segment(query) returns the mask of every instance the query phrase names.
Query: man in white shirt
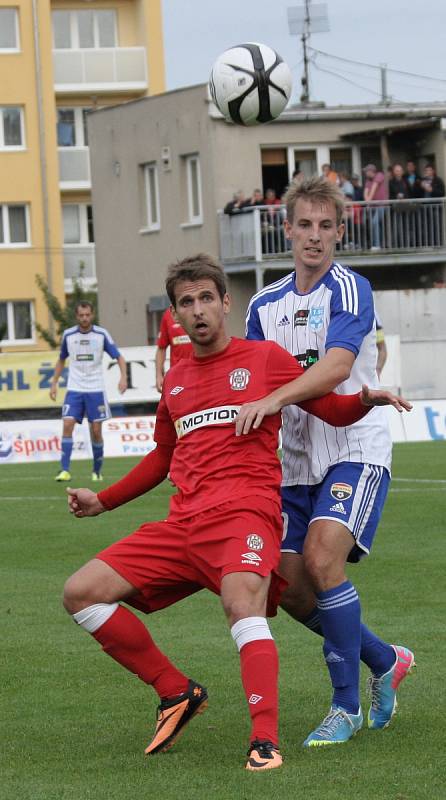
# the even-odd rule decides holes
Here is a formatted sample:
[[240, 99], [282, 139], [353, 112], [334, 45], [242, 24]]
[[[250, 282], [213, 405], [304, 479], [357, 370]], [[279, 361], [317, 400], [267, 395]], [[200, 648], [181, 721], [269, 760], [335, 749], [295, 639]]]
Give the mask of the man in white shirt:
[[[396, 707], [396, 688], [413, 666], [414, 656], [408, 648], [386, 644], [362, 623], [358, 593], [345, 574], [345, 561], [356, 561], [369, 553], [390, 482], [391, 439], [383, 409], [375, 408], [365, 419], [343, 429], [331, 427], [294, 406], [283, 408], [283, 470], [282, 503], [284, 522], [281, 571], [290, 584], [283, 596], [282, 607], [296, 619], [324, 637], [324, 653], [334, 692], [329, 714], [303, 743], [309, 747], [345, 742], [361, 728], [363, 719], [359, 698], [359, 664], [361, 659], [371, 668], [372, 703], [367, 721], [370, 728], [387, 727]], [[247, 312], [247, 338], [276, 340], [303, 365], [319, 371], [324, 392], [335, 390], [342, 394], [356, 392], [363, 383], [376, 388], [376, 327], [371, 287], [366, 279], [333, 260], [336, 244], [343, 236], [344, 197], [337, 186], [317, 177], [290, 186], [286, 196], [287, 212], [285, 232], [292, 245], [296, 271], [254, 295]], [[242, 409], [247, 429], [254, 423], [257, 428], [265, 413], [272, 413], [268, 397]]]
[[94, 312], [92, 304], [86, 301], [76, 305], [76, 316], [78, 324], [64, 331], [59, 359], [56, 364], [50, 390], [50, 398], [55, 401], [57, 394], [57, 385], [64, 368], [66, 359], [70, 358], [67, 389], [62, 410], [63, 426], [61, 467], [55, 481], [68, 481], [72, 478], [69, 471], [73, 444], [73, 432], [76, 422], [81, 423], [85, 415], [89, 420], [93, 454], [92, 481], [102, 481], [101, 471], [103, 460], [102, 422], [111, 416], [105, 392], [102, 364], [103, 353], [107, 352], [112, 358], [116, 358], [120, 369], [119, 392], [124, 393], [127, 387], [126, 363], [108, 332], [103, 328], [93, 324]]

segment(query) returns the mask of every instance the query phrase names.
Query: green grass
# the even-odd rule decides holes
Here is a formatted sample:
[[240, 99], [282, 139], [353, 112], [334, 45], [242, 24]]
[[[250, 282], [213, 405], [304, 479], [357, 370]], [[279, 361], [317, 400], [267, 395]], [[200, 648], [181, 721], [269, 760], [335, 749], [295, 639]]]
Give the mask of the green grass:
[[[204, 591], [176, 606], [145, 619], [159, 645], [191, 676], [208, 686], [211, 702], [206, 714], [194, 721], [172, 752], [144, 760], [142, 751], [154, 728], [156, 695], [101, 652], [94, 641], [70, 621], [59, 603], [64, 579], [106, 544], [131, 531], [146, 519], [164, 517], [170, 489], [167, 485], [121, 509], [92, 520], [76, 520], [67, 514], [64, 486], [54, 482], [55, 464], [5, 465], [0, 469], [1, 531], [1, 578], [0, 613], [1, 629], [0, 794], [3, 800], [132, 800], [136, 798], [241, 800], [283, 798], [312, 800], [440, 800], [446, 797], [444, 779], [443, 664], [439, 650], [444, 632], [444, 522], [446, 518], [446, 483], [434, 482], [446, 478], [446, 449], [443, 442], [399, 445], [395, 448], [393, 485], [371, 557], [349, 571], [360, 593], [365, 621], [388, 640], [409, 645], [416, 651], [418, 669], [401, 687], [399, 712], [387, 732], [363, 731], [347, 745], [328, 751], [304, 752], [300, 743], [329, 708], [330, 690], [319, 639], [281, 613], [272, 623], [281, 658], [281, 731], [284, 768], [258, 777], [244, 771], [244, 757], [249, 735], [248, 715], [239, 677], [238, 659], [217, 599]], [[133, 463], [129, 458], [106, 461], [105, 476], [111, 482], [128, 470]], [[89, 463], [73, 463], [73, 485], [89, 485]], [[364, 672], [362, 676], [363, 706], [367, 707]]]

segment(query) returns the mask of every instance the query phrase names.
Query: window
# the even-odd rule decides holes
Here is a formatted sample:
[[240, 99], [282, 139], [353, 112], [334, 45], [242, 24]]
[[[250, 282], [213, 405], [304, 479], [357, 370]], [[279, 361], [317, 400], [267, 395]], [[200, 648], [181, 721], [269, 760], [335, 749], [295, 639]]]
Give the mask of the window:
[[0, 247], [14, 247], [27, 246], [30, 244], [29, 235], [28, 207], [25, 205], [0, 205]]
[[32, 304], [28, 301], [0, 301], [0, 340], [2, 344], [16, 344], [33, 341], [33, 309]]
[[200, 163], [199, 156], [196, 154], [185, 157], [187, 190], [188, 214], [188, 220], [186, 224], [201, 224], [203, 220], [202, 215], [201, 180]]
[[18, 107], [0, 107], [0, 149], [18, 148], [23, 146], [24, 141], [23, 132], [22, 109]]
[[144, 223], [144, 230], [152, 231], [159, 230], [161, 226], [160, 221], [159, 194], [158, 174], [157, 167], [155, 163], [143, 165], [144, 179], [145, 201], [145, 209], [146, 213]]
[[89, 109], [77, 107], [75, 108], [61, 108], [60, 106], [57, 110], [57, 139], [59, 148], [60, 147], [88, 146], [87, 124], [86, 119]]
[[17, 10], [14, 8], [0, 8], [0, 50], [18, 50], [19, 48], [18, 23]]
[[59, 49], [81, 49], [117, 47], [117, 37], [116, 12], [112, 9], [79, 9], [77, 10], [57, 10], [52, 13], [54, 48]]
[[85, 204], [65, 204], [62, 206], [63, 226], [63, 239], [65, 245], [91, 244], [94, 243], [94, 234], [93, 223], [92, 206]]

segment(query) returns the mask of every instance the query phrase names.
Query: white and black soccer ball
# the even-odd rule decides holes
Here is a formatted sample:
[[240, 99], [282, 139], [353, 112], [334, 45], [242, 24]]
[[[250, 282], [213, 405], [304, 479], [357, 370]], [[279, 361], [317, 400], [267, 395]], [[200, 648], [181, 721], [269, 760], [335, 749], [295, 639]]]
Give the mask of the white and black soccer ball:
[[292, 79], [290, 68], [275, 51], [267, 45], [256, 43], [244, 43], [226, 50], [214, 63], [209, 82], [210, 91], [214, 103], [228, 121], [247, 126], [269, 122], [278, 117], [285, 107], [291, 95]]

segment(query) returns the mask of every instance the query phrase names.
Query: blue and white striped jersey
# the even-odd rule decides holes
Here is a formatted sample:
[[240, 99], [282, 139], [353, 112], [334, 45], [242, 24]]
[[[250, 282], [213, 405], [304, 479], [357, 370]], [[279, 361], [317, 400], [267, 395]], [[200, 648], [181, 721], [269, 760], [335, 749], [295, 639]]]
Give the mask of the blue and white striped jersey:
[[102, 361], [104, 350], [113, 358], [118, 358], [120, 353], [108, 331], [94, 324], [89, 331], [85, 333], [81, 332], [78, 325], [64, 331], [60, 354], [60, 360], [70, 359], [67, 389], [82, 392], [91, 392], [104, 391], [104, 380], [102, 366]]
[[[350, 377], [335, 389], [340, 394], [357, 393], [364, 382], [373, 389], [379, 386], [376, 373], [376, 330], [373, 297], [369, 281], [346, 267], [334, 262], [329, 270], [308, 294], [301, 294], [297, 291], [294, 272], [260, 291], [252, 299], [248, 308], [246, 322], [246, 335], [248, 339], [263, 339], [275, 341], [289, 351], [304, 368], [318, 361], [331, 347], [341, 347], [352, 351], [356, 356]], [[384, 408], [373, 408], [366, 417], [353, 425], [343, 428], [333, 427], [294, 406], [283, 408], [283, 485], [313, 485], [321, 482], [330, 466], [345, 461], [368, 463], [383, 466], [390, 470], [391, 460], [391, 439]]]

